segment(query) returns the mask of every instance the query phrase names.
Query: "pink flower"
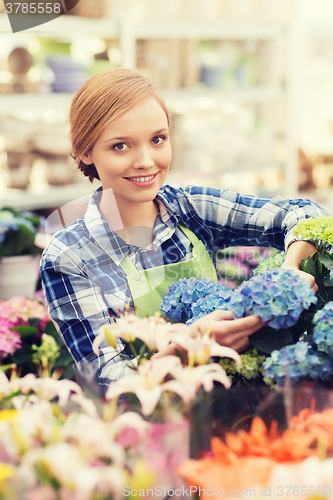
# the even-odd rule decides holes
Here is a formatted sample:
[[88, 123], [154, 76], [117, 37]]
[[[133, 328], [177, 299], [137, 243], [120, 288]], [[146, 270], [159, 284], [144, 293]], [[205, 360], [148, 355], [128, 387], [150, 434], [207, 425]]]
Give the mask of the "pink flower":
[[29, 495], [28, 500], [56, 500], [57, 498], [56, 492], [55, 489], [50, 486], [46, 485], [42, 485], [44, 486], [38, 486], [29, 492]]
[[0, 360], [7, 356], [6, 355], [14, 353], [21, 345], [21, 339], [19, 333], [11, 330], [13, 323], [7, 320], [0, 317]]
[[14, 325], [25, 324], [32, 318], [39, 318], [42, 330], [51, 319], [47, 310], [46, 307], [37, 300], [30, 299], [20, 296], [15, 296], [8, 300], [0, 301], [0, 317], [11, 321]]

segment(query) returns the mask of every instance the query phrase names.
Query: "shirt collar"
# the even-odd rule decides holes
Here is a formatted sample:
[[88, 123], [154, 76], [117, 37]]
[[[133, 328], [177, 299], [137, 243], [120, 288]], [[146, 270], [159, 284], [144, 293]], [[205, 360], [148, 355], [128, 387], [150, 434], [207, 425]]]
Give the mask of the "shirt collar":
[[127, 244], [118, 234], [113, 231], [102, 215], [98, 207], [102, 194], [103, 188], [99, 187], [91, 196], [84, 219], [87, 229], [96, 241], [96, 242], [109, 257], [118, 265], [119, 265], [126, 256], [132, 249], [132, 246]]
[[[119, 266], [125, 257], [131, 252], [136, 252], [139, 250], [136, 246], [127, 244], [118, 234], [113, 231], [102, 215], [98, 207], [102, 194], [103, 188], [99, 187], [92, 195], [89, 202], [87, 210], [84, 217], [84, 221], [89, 232], [107, 255]], [[178, 216], [174, 215], [171, 205], [163, 193], [159, 191], [155, 199], [159, 207], [159, 213], [156, 220], [153, 233], [153, 247], [160, 246], [162, 242], [172, 237], [178, 225]]]

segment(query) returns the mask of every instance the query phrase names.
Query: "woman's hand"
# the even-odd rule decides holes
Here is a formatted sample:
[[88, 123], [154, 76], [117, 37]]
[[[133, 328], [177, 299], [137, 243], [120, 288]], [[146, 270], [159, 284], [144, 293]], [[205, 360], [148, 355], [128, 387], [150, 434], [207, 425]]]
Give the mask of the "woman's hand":
[[250, 346], [249, 336], [266, 324], [259, 318], [253, 315], [238, 319], [234, 319], [233, 312], [229, 311], [217, 310], [196, 321], [190, 325], [191, 335], [195, 336], [199, 333], [204, 334], [207, 330], [211, 330], [213, 338], [221, 345], [229, 347], [239, 352], [243, 351]]
[[284, 262], [281, 266], [281, 267], [286, 269], [290, 269], [296, 272], [299, 276], [307, 281], [310, 285], [312, 289], [315, 293], [318, 291], [318, 286], [315, 281], [315, 279], [312, 275], [301, 270], [295, 265], [287, 264], [289, 263]]
[[290, 269], [298, 273], [300, 277], [308, 281], [312, 289], [315, 293], [318, 291], [318, 287], [313, 276], [305, 272], [300, 270], [302, 260], [306, 259], [316, 251], [316, 247], [311, 243], [307, 241], [303, 241], [295, 241], [290, 244], [288, 248], [286, 258], [284, 262], [281, 267], [286, 269]]

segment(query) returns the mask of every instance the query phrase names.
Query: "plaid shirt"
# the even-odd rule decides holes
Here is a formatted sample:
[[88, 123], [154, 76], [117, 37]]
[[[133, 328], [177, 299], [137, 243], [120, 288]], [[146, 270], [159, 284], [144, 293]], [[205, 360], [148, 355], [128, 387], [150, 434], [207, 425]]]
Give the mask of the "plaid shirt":
[[217, 250], [236, 245], [274, 247], [282, 250], [298, 238], [291, 233], [296, 224], [304, 218], [325, 216], [326, 212], [309, 200], [285, 200], [280, 197], [262, 198], [241, 195], [225, 190], [197, 186], [177, 187], [166, 185], [160, 189], [155, 200], [160, 207], [153, 231], [153, 251], [128, 244], [113, 231], [103, 218], [98, 208], [102, 192], [100, 187], [92, 196], [85, 215], [55, 234], [43, 254], [41, 262], [41, 277], [49, 311], [59, 333], [83, 374], [97, 375], [99, 384], [104, 386], [131, 371], [126, 360], [120, 354], [126, 347], [120, 338], [116, 350], [103, 341], [99, 357], [92, 352], [92, 345], [101, 325], [114, 321], [127, 302], [133, 308], [134, 304], [125, 274], [119, 264], [128, 255], [138, 270], [149, 267], [183, 261], [191, 258], [191, 243], [177, 226], [179, 221], [189, 227], [205, 245], [214, 262]]

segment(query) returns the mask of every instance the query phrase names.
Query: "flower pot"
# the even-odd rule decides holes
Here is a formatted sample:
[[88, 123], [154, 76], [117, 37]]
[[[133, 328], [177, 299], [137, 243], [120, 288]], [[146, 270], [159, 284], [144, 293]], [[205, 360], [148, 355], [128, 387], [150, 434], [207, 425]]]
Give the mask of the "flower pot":
[[26, 255], [22, 256], [1, 257], [0, 261], [0, 300], [10, 299], [12, 297], [17, 295], [31, 298], [35, 292], [38, 278], [38, 267], [40, 256], [38, 255]]

